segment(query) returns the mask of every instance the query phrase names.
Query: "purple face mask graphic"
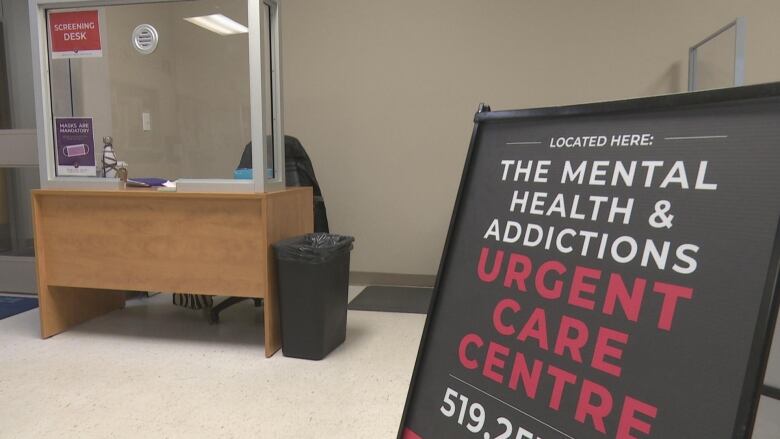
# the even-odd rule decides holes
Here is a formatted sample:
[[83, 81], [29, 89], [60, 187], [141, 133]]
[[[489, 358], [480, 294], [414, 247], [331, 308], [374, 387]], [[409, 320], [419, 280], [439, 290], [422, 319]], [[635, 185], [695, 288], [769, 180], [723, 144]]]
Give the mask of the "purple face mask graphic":
[[68, 145], [63, 148], [63, 152], [64, 156], [69, 158], [85, 156], [89, 153], [89, 146], [85, 144], [77, 144], [73, 145]]

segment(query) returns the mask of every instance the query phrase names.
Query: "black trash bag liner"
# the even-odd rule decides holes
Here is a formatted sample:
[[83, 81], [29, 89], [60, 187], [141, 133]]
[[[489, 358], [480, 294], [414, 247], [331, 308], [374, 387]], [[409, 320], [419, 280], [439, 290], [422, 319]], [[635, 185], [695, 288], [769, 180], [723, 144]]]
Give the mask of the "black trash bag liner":
[[354, 237], [334, 234], [322, 233], [312, 233], [280, 241], [273, 245], [277, 258], [282, 260], [306, 262], [307, 263], [321, 263], [326, 261], [339, 254], [351, 251], [353, 247]]

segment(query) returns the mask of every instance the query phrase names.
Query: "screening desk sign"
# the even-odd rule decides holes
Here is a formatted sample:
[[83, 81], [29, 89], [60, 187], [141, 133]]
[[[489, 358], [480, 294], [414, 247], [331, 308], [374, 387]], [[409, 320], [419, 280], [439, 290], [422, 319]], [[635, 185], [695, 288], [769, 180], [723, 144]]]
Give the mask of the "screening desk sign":
[[92, 118], [55, 118], [55, 150], [58, 176], [89, 176], [94, 177], [96, 173], [96, 162], [95, 158], [93, 122]]
[[472, 143], [412, 384], [398, 439], [676, 439], [681, 438], [750, 439], [777, 310], [776, 287], [780, 241], [776, 233], [780, 214], [780, 83], [734, 89], [559, 108], [478, 113]]
[[102, 51], [100, 35], [99, 14], [97, 10], [82, 10], [80, 11], [58, 12], [50, 12], [48, 16], [49, 26], [49, 34], [52, 59], [73, 58], [102, 57]]

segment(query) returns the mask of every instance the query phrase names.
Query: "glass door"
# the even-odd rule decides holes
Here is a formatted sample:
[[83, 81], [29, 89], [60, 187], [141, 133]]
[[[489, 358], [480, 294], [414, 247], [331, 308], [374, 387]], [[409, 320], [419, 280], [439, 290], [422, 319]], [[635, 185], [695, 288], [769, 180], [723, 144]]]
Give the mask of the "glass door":
[[35, 294], [36, 284], [31, 202], [30, 191], [39, 187], [39, 178], [35, 124], [29, 25], [26, 2], [0, 0], [0, 72], [0, 292]]

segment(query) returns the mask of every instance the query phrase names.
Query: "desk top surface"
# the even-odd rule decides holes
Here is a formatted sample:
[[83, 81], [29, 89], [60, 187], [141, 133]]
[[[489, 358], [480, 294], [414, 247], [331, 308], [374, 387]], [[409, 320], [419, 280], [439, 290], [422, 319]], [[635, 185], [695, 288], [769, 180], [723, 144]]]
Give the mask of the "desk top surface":
[[208, 198], [231, 199], [261, 199], [285, 193], [297, 191], [312, 190], [311, 187], [288, 187], [279, 191], [261, 193], [219, 192], [185, 192], [165, 191], [157, 190], [157, 188], [137, 188], [115, 189], [62, 189], [54, 188], [33, 190], [32, 192], [34, 197], [45, 196], [93, 196], [104, 197], [108, 196], [115, 197], [166, 197], [189, 198]]

